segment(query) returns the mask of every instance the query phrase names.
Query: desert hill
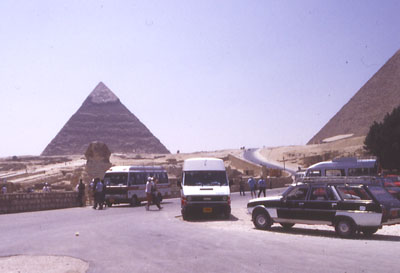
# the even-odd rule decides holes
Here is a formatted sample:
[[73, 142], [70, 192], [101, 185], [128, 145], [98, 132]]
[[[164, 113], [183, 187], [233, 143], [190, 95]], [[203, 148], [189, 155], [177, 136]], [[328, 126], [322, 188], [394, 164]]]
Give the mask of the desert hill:
[[321, 143], [326, 139], [341, 135], [346, 136], [365, 136], [374, 121], [381, 122], [386, 114], [391, 112], [394, 108], [400, 105], [400, 50], [395, 53], [363, 87], [352, 97], [348, 103], [344, 105], [336, 115], [306, 144], [314, 144]]
[[106, 144], [113, 153], [157, 153], [164, 154], [169, 152], [166, 148], [150, 131], [145, 125], [122, 104], [117, 96], [106, 86], [101, 81], [82, 104], [82, 105], [45, 149], [41, 154], [45, 156], [64, 155], [83, 155], [87, 148], [89, 143], [96, 141], [100, 141]]

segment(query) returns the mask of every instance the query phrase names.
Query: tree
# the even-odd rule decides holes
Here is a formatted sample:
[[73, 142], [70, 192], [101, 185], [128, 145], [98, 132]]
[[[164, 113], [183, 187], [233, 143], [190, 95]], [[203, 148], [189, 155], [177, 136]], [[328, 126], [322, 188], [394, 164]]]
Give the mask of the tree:
[[393, 110], [390, 114], [386, 114], [383, 121], [379, 123], [378, 122], [374, 122], [369, 131], [364, 142], [364, 148], [369, 152], [377, 157], [382, 167], [382, 168], [391, 170], [395, 169], [400, 170], [400, 106]]

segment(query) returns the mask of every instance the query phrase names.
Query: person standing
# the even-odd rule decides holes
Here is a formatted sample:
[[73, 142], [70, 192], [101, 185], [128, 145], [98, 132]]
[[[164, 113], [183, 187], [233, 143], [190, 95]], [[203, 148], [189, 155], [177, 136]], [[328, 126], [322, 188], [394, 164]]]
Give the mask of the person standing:
[[256, 181], [252, 178], [254, 177], [250, 177], [248, 180], [248, 182], [247, 182], [250, 188], [250, 190], [252, 198], [256, 198], [257, 197], [256, 188]]
[[258, 196], [259, 198], [261, 194], [262, 191], [264, 195], [265, 198], [266, 196], [266, 190], [267, 184], [266, 186], [266, 181], [261, 177], [258, 182], [259, 191]]
[[5, 183], [2, 187], [2, 194], [7, 194], [7, 187]]
[[245, 195], [245, 191], [244, 182], [242, 178], [240, 178], [239, 187], [240, 194], [242, 197], [242, 192], [244, 197]]
[[94, 191], [94, 204], [93, 208], [96, 209], [98, 205], [99, 206], [99, 210], [102, 210], [103, 205], [101, 199], [102, 199], [103, 189], [103, 184], [101, 180], [100, 179], [96, 179]]
[[160, 204], [160, 198], [158, 196], [159, 194], [157, 184], [158, 186], [158, 179], [156, 178], [154, 178], [152, 190], [152, 199], [155, 201], [153, 201], [156, 206], [157, 206], [160, 211], [162, 208]]
[[46, 182], [44, 185], [43, 189], [41, 190], [45, 193], [47, 193], [51, 192], [51, 189], [48, 183]]
[[82, 180], [81, 178], [80, 181], [78, 185], [78, 201], [81, 207], [83, 207], [86, 202], [85, 197], [85, 185]]
[[146, 197], [147, 200], [146, 209], [148, 211], [152, 201], [152, 192], [153, 184], [152, 177], [148, 177], [145, 189]]

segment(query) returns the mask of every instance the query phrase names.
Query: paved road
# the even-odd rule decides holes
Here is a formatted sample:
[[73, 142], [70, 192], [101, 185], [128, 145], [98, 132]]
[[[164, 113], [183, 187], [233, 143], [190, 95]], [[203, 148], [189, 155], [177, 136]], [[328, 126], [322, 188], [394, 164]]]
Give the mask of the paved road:
[[[263, 165], [269, 168], [278, 169], [284, 169], [282, 166], [272, 164], [267, 161], [259, 155], [258, 150], [260, 149], [254, 148], [250, 148], [252, 149], [248, 149], [243, 152], [243, 157], [247, 160], [256, 164]], [[287, 171], [292, 174], [294, 174], [297, 172], [294, 170], [290, 170], [292, 169], [285, 168], [286, 172]]]
[[[189, 221], [183, 221], [180, 215], [180, 199], [166, 200], [160, 212], [153, 206], [151, 211], [146, 212], [143, 206], [133, 208], [126, 206], [114, 207], [101, 211], [94, 210], [89, 207], [16, 214], [0, 215], [0, 256], [21, 255], [47, 255], [68, 256], [86, 260], [89, 264], [89, 272], [260, 272], [393, 272], [398, 270], [398, 253], [400, 253], [400, 232], [397, 226], [384, 228], [371, 238], [342, 239], [336, 237], [332, 227], [296, 225], [289, 233], [275, 224], [270, 232], [255, 230], [246, 211], [246, 204], [249, 199], [249, 194], [243, 197], [235, 193], [232, 197], [232, 217], [228, 220], [210, 217]], [[79, 231], [79, 236], [74, 235]]]

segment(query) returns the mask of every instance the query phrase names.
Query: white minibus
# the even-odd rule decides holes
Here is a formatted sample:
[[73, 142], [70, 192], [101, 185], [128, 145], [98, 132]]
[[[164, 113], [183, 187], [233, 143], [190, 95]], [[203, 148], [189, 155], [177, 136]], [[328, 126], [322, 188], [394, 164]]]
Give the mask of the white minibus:
[[193, 213], [222, 213], [227, 218], [229, 218], [231, 213], [229, 181], [226, 172], [223, 160], [215, 158], [194, 158], [185, 160], [183, 166], [182, 182], [180, 183], [181, 191], [181, 212], [184, 220], [188, 219]]
[[146, 200], [145, 187], [148, 177], [156, 178], [158, 181], [157, 187], [158, 191], [158, 196], [160, 199], [171, 196], [171, 190], [166, 170], [160, 166], [113, 166], [105, 173], [104, 182], [106, 186], [106, 191], [105, 198], [107, 205], [111, 206], [112, 204], [129, 203], [133, 206], [140, 205], [141, 202]]

